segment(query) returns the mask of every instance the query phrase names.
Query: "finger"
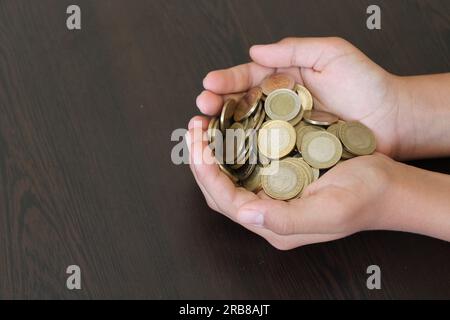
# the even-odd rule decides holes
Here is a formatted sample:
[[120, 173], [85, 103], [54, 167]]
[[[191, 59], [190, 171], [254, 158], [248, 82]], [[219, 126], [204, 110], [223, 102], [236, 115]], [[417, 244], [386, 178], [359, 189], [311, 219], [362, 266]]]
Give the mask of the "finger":
[[298, 235], [282, 236], [272, 233], [272, 235], [267, 236], [266, 240], [273, 246], [278, 249], [283, 251], [305, 246], [321, 243], [328, 242], [339, 239], [344, 238], [350, 234], [320, 234], [302, 235]]
[[[200, 130], [205, 130], [209, 124], [209, 120], [205, 117], [197, 116], [190, 120], [188, 127], [190, 131], [186, 135], [186, 142], [189, 149], [193, 140], [194, 134], [194, 130], [200, 128]], [[217, 204], [215, 202], [204, 187], [200, 185], [195, 171], [193, 168], [191, 161], [190, 160], [189, 165], [195, 179], [207, 202], [208, 206], [214, 210], [218, 210]]]
[[276, 69], [276, 73], [288, 74], [289, 75], [295, 80], [295, 82], [301, 85], [305, 84], [304, 83], [300, 72], [300, 68], [296, 67], [291, 67], [287, 68], [278, 68]]
[[208, 117], [202, 116], [195, 116], [189, 121], [188, 128], [189, 130], [193, 129], [197, 129], [195, 128], [202, 130], [202, 131], [207, 130], [210, 120]]
[[203, 81], [204, 88], [217, 94], [227, 94], [246, 91], [251, 88], [261, 83], [262, 80], [274, 72], [275, 69], [264, 67], [253, 62], [233, 67], [229, 69], [214, 71], [210, 72]]
[[238, 102], [245, 93], [240, 93], [225, 95], [224, 96], [216, 94], [210, 91], [205, 90], [198, 96], [196, 101], [197, 105], [201, 112], [207, 115], [212, 116], [218, 115], [221, 111], [225, 100], [230, 99], [234, 99]]
[[275, 68], [295, 66], [305, 68], [312, 68], [317, 71], [322, 71], [328, 62], [335, 58], [348, 52], [353, 48], [347, 41], [339, 38], [287, 38], [277, 43], [266, 45], [259, 45], [253, 46], [250, 50], [250, 54], [252, 58], [256, 63], [269, 67]]
[[248, 202], [258, 199], [256, 195], [241, 188], [236, 188], [234, 184], [219, 168], [215, 163], [214, 157], [206, 141], [194, 139], [191, 144], [191, 162], [193, 171], [201, 188], [206, 191], [217, 206], [217, 211], [221, 212], [236, 222], [237, 212], [238, 208]]
[[239, 209], [238, 218], [238, 222], [247, 225], [251, 225], [263, 227], [270, 230], [279, 235], [310, 234], [331, 234], [344, 233], [349, 226], [346, 218], [349, 217], [348, 212], [354, 209], [352, 203], [353, 199], [350, 196], [335, 188], [329, 188], [304, 199], [300, 199], [289, 202], [285, 202], [272, 200], [258, 200], [247, 204]]

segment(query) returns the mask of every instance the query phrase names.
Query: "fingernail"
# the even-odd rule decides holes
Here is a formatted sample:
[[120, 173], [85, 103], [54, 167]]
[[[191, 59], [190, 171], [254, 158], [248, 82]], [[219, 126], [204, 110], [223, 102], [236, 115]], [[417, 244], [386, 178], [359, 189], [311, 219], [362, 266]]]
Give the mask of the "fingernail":
[[262, 227], [264, 223], [264, 216], [261, 212], [252, 210], [245, 210], [241, 211], [238, 217], [238, 221], [243, 224], [246, 224], [255, 226]]

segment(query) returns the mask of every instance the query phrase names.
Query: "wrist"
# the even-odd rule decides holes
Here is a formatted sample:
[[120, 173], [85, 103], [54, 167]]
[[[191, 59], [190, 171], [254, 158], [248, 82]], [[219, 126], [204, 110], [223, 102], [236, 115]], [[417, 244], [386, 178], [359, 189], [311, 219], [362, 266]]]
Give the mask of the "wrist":
[[412, 110], [413, 101], [411, 84], [408, 78], [394, 75], [390, 75], [390, 85], [392, 89], [391, 106], [394, 113], [395, 111], [394, 132], [395, 132], [392, 143], [392, 151], [390, 155], [392, 158], [400, 160], [410, 158], [410, 155], [415, 153], [415, 146], [417, 130], [415, 114]]
[[390, 169], [390, 177], [386, 189], [385, 196], [378, 220], [373, 229], [409, 232], [426, 235], [450, 241], [450, 200], [448, 196], [450, 193], [450, 177], [442, 174], [427, 171], [400, 163], [392, 161], [392, 165]]
[[376, 175], [377, 182], [376, 187], [377, 191], [376, 196], [373, 200], [372, 204], [368, 206], [369, 210], [368, 216], [371, 217], [367, 230], [393, 230], [400, 219], [397, 217], [399, 206], [397, 191], [398, 189], [402, 189], [402, 185], [405, 183], [403, 173], [403, 165], [385, 156], [379, 156], [378, 161], [378, 169]]

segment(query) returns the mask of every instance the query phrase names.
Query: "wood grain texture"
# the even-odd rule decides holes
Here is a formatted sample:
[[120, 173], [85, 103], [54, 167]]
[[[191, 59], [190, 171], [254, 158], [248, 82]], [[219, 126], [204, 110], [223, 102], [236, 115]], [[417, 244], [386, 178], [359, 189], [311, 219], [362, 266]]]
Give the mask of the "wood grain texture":
[[[0, 298], [80, 299], [135, 298], [231, 298], [236, 299], [363, 298], [450, 298], [450, 252], [448, 243], [415, 235], [386, 232], [362, 233], [340, 241], [280, 252], [270, 247], [266, 242], [208, 209], [187, 167], [172, 165], [170, 159], [172, 129], [186, 127], [189, 118], [197, 113], [195, 98], [200, 91], [202, 78], [210, 70], [247, 62], [249, 45], [276, 41], [287, 36], [318, 36], [333, 35], [345, 37], [390, 71], [401, 75], [446, 72], [450, 71], [450, 2], [446, 0], [339, 1], [317, 0], [213, 0], [99, 0], [94, 1], [38, 0], [1, 0], [0, 5]], [[382, 6], [382, 31], [370, 31], [365, 28], [366, 7], [374, 2]], [[69, 4], [78, 4], [82, 10], [82, 31], [71, 32], [65, 28], [66, 9]], [[70, 291], [65, 288], [66, 266], [78, 264], [82, 270], [82, 291]], [[382, 291], [366, 290], [366, 267], [372, 264], [380, 265], [383, 273]], [[449, 158], [412, 163], [428, 169], [450, 173]]]

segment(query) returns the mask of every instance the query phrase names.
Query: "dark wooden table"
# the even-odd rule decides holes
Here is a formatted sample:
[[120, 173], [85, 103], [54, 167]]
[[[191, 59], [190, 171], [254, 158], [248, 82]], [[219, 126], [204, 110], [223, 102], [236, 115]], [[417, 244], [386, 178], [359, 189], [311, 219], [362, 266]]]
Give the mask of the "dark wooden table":
[[[362, 233], [337, 242], [310, 246], [287, 252], [278, 251], [256, 236], [208, 209], [187, 167], [172, 165], [170, 155], [174, 143], [169, 140], [172, 130], [186, 126], [190, 117], [196, 114], [195, 97], [200, 92], [202, 79], [208, 71], [247, 62], [249, 45], [276, 41], [286, 36], [318, 36], [335, 35], [345, 37], [390, 71], [402, 75], [446, 72], [450, 71], [450, 2], [446, 0], [337, 1], [321, 0], [192, 0], [91, 0], [81, 1], [53, 0], [0, 0], [0, 298], [102, 298], [214, 298], [259, 299], [338, 298], [450, 298], [450, 247], [448, 243], [416, 235], [387, 232]], [[382, 31], [369, 31], [366, 27], [366, 9], [369, 4], [379, 4], [382, 9]], [[66, 7], [77, 3], [82, 9], [82, 30], [73, 32], [66, 28]], [[80, 265], [82, 272], [82, 291], [69, 291], [66, 287], [66, 267], [73, 264]], [[366, 287], [366, 268], [372, 264], [380, 265], [382, 272], [382, 291], [369, 291]], [[418, 162], [414, 165], [450, 174], [449, 159]]]

